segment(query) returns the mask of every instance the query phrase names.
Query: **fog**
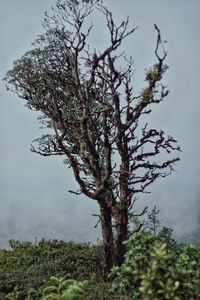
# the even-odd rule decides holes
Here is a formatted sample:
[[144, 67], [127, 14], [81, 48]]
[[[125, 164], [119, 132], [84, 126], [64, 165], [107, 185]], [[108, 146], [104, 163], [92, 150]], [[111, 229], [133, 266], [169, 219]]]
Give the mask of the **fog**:
[[[199, 155], [200, 133], [199, 119], [200, 105], [199, 97], [200, 67], [200, 37], [199, 33], [200, 19], [200, 2], [196, 0], [187, 1], [181, 0], [172, 1], [156, 0], [127, 0], [125, 5], [125, 1], [115, 0], [108, 0], [103, 2], [112, 10], [114, 19], [118, 22], [128, 15], [130, 16], [130, 24], [139, 26], [136, 32], [125, 41], [122, 48], [136, 60], [134, 66], [135, 72], [134, 85], [139, 91], [144, 85], [144, 70], [156, 62], [154, 52], [156, 40], [156, 35], [153, 24], [157, 24], [161, 31], [163, 38], [168, 41], [167, 46], [168, 53], [167, 62], [169, 68], [164, 80], [170, 90], [170, 94], [164, 102], [156, 106], [149, 120], [149, 125], [159, 129], [163, 129], [178, 140], [183, 151], [180, 155], [181, 160], [176, 164], [174, 173], [169, 177], [160, 180], [150, 187], [151, 194], [141, 196], [135, 205], [138, 211], [146, 205], [150, 208], [156, 205], [160, 210], [160, 216], [163, 225], [172, 227], [176, 238], [183, 240], [195, 241], [200, 231], [200, 189], [199, 185], [200, 171]], [[37, 121], [37, 116], [34, 112], [27, 110], [23, 103], [16, 95], [6, 91], [4, 84], [1, 79], [0, 86], [0, 134], [1, 138], [0, 155], [0, 247], [7, 247], [9, 239], [34, 240], [44, 238], [95, 242], [101, 237], [100, 228], [94, 228], [97, 220], [91, 215], [99, 210], [94, 201], [83, 196], [76, 196], [71, 194], [67, 191], [77, 187], [70, 169], [63, 165], [62, 160], [54, 157], [46, 158], [29, 152], [31, 141], [42, 134]], [[12, 67], [13, 60], [18, 58], [31, 48], [31, 44], [39, 34], [43, 32], [41, 24], [44, 14], [55, 2], [50, 0], [16, 0], [0, 0], [0, 74], [2, 79], [7, 71]], [[105, 23], [103, 18], [96, 15], [93, 20], [95, 27], [90, 39], [91, 47], [102, 48], [106, 45], [107, 39], [104, 27]]]

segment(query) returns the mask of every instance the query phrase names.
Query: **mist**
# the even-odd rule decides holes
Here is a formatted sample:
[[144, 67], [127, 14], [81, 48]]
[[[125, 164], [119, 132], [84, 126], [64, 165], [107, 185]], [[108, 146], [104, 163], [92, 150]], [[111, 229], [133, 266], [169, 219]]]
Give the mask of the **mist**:
[[[154, 108], [148, 122], [152, 128], [164, 129], [165, 133], [176, 137], [183, 152], [179, 155], [181, 160], [176, 164], [174, 174], [164, 179], [160, 179], [149, 188], [151, 194], [142, 195], [136, 203], [136, 209], [138, 213], [146, 204], [151, 209], [155, 204], [159, 210], [163, 226], [173, 227], [175, 237], [180, 240], [200, 243], [200, 189], [199, 185], [200, 171], [199, 155], [200, 137], [199, 115], [200, 107], [199, 95], [200, 69], [200, 38], [199, 34], [200, 16], [200, 2], [196, 0], [187, 1], [127, 0], [126, 5], [120, 0], [108, 0], [104, 2], [113, 13], [114, 19], [119, 21], [130, 15], [130, 25], [139, 25], [137, 31], [124, 42], [122, 50], [126, 50], [127, 55], [132, 55], [135, 61], [134, 67], [135, 73], [133, 80], [134, 87], [139, 92], [144, 85], [144, 76], [145, 68], [154, 64], [156, 60], [154, 54], [156, 39], [156, 35], [153, 24], [157, 24], [161, 31], [163, 38], [168, 41], [166, 47], [168, 51], [167, 62], [169, 67], [164, 80], [171, 92], [165, 101]], [[31, 141], [42, 134], [37, 121], [37, 114], [24, 107], [24, 103], [14, 94], [6, 92], [2, 79], [0, 85], [0, 132], [1, 140], [0, 151], [1, 165], [0, 180], [0, 247], [7, 247], [10, 239], [33, 241], [42, 239], [61, 239], [95, 243], [101, 237], [100, 228], [95, 228], [97, 220], [92, 214], [98, 213], [98, 206], [94, 201], [83, 196], [72, 195], [67, 191], [77, 188], [71, 169], [62, 163], [62, 159], [52, 157], [45, 158], [30, 152]], [[0, 1], [0, 38], [1, 42], [0, 57], [0, 67], [1, 80], [12, 66], [13, 60], [21, 57], [26, 51], [31, 49], [31, 44], [40, 33], [44, 32], [41, 23], [44, 16], [44, 11], [49, 9], [56, 2], [51, 0], [35, 1], [20, 0], [16, 1]], [[106, 21], [97, 15], [93, 21], [95, 25], [95, 29], [90, 38], [91, 48], [103, 48], [106, 44], [105, 30], [101, 30]]]

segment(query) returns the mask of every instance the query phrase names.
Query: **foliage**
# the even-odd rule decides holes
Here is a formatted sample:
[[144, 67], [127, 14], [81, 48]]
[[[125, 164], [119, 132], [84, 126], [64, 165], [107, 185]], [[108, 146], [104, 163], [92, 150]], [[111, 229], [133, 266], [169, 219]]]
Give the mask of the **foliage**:
[[197, 299], [197, 294], [200, 290], [200, 251], [190, 244], [180, 244], [171, 238], [171, 231], [165, 228], [156, 236], [148, 232], [143, 231], [133, 234], [126, 243], [128, 250], [125, 256], [124, 264], [120, 267], [113, 267], [112, 276], [116, 276], [115, 281], [113, 285], [113, 289], [120, 294], [129, 296], [131, 299], [152, 300], [168, 299], [173, 300], [192, 300]]
[[41, 300], [79, 300], [84, 299], [84, 289], [86, 282], [80, 282], [72, 279], [68, 279], [65, 277], [61, 277], [59, 278], [51, 276], [48, 286], [43, 289], [42, 296]]
[[197, 295], [200, 290], [200, 250], [188, 244], [180, 244], [172, 238], [172, 230], [164, 227], [157, 235], [143, 230], [133, 234], [126, 243], [127, 251], [124, 264], [120, 267], [114, 267], [109, 279], [103, 275], [103, 252], [102, 245], [91, 246], [87, 244], [80, 244], [55, 240], [51, 241], [42, 240], [36, 244], [27, 243], [10, 240], [11, 250], [0, 250], [0, 300], [12, 300], [79, 299], [96, 300], [159, 300], [163, 299], [176, 300], [194, 300], [198, 299]]
[[38, 295], [41, 295], [41, 290], [45, 285], [46, 282], [51, 276], [62, 277], [66, 275], [70, 278], [82, 281], [94, 276], [94, 274], [101, 277], [103, 272], [103, 253], [101, 245], [91, 246], [88, 244], [82, 244], [71, 242], [65, 242], [56, 240], [48, 241], [43, 240], [35, 244], [16, 241], [10, 241], [11, 250], [0, 250], [0, 298], [5, 299], [5, 295], [12, 293], [14, 298], [17, 294], [19, 299], [24, 299], [30, 294], [31, 299], [38, 299]]

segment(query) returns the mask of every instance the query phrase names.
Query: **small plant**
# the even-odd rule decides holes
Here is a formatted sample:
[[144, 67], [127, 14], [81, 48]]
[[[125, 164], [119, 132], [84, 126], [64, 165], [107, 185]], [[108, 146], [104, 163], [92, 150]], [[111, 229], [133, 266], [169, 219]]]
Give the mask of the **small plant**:
[[[180, 287], [180, 283], [174, 271], [174, 266], [170, 264], [171, 255], [167, 255], [167, 247], [166, 243], [157, 242], [153, 247], [150, 256], [151, 263], [148, 267], [145, 273], [141, 275], [141, 285], [139, 289], [141, 292], [144, 300], [168, 299], [179, 300], [183, 298], [176, 296], [176, 290]], [[168, 270], [165, 270], [167, 266]]]
[[[157, 206], [154, 206], [149, 212], [148, 207], [145, 207], [142, 213], [136, 214], [133, 212], [129, 212], [129, 236], [134, 233], [139, 231], [141, 228], [145, 230], [146, 231], [150, 231], [155, 236], [161, 223], [162, 223], [162, 220], [159, 219], [159, 214], [160, 210], [155, 207]], [[146, 219], [141, 217], [145, 217], [146, 215]]]
[[155, 205], [152, 210], [148, 213], [147, 218], [147, 220], [145, 226], [146, 227], [152, 232], [154, 236], [155, 236], [160, 225], [162, 221], [159, 219], [158, 215], [160, 211], [160, 210], [157, 209]]
[[151, 101], [153, 93], [152, 95], [152, 91], [151, 91], [147, 88], [145, 88], [143, 89], [141, 95], [142, 93], [142, 100], [143, 102], [147, 102], [147, 103]]
[[66, 278], [66, 277], [67, 276], [58, 278], [53, 276], [52, 276], [47, 287], [43, 289], [42, 296], [41, 300], [79, 300], [83, 299], [84, 293], [84, 289], [86, 282], [81, 282], [71, 279]]

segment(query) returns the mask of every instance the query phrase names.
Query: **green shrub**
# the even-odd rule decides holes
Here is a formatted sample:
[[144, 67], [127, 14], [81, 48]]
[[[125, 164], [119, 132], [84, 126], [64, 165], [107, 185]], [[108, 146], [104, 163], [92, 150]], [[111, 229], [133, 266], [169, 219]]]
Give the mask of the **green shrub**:
[[[71, 242], [65, 242], [56, 240], [48, 241], [43, 240], [36, 244], [26, 243], [12, 240], [10, 243], [11, 250], [0, 250], [0, 300], [5, 298], [9, 294], [17, 299], [22, 300], [28, 297], [35, 300], [39, 298], [42, 289], [51, 276], [62, 277], [68, 274], [68, 278], [79, 280], [86, 280], [95, 274], [101, 276], [103, 271], [103, 255], [102, 246], [92, 246], [88, 244], [83, 244]], [[31, 294], [29, 297], [30, 291], [31, 289]]]
[[[153, 234], [144, 231], [133, 234], [126, 243], [128, 251], [126, 255], [124, 264], [119, 268], [114, 268], [109, 282], [105, 280], [103, 270], [103, 256], [102, 245], [91, 246], [87, 244], [82, 244], [70, 242], [56, 241], [47, 241], [43, 240], [36, 244], [26, 243], [15, 241], [10, 242], [11, 250], [0, 250], [0, 300], [37, 300], [46, 297], [50, 300], [57, 299], [71, 299], [68, 297], [77, 297], [89, 300], [128, 300], [132, 299], [143, 300], [163, 300], [167, 299], [174, 300], [198, 300], [197, 294], [200, 290], [200, 252], [191, 245], [177, 243], [171, 236], [172, 230], [165, 228], [156, 236], [154, 229]], [[48, 281], [52, 276], [56, 277], [57, 282]], [[76, 290], [80, 292], [80, 295], [73, 294]], [[82, 285], [85, 280], [88, 280], [86, 285]], [[113, 283], [114, 289], [111, 288]]]
[[126, 243], [128, 251], [126, 252], [124, 264], [120, 267], [113, 268], [112, 275], [116, 276], [113, 286], [114, 291], [122, 295], [126, 295], [130, 297], [130, 299], [153, 300], [167, 299], [174, 300], [191, 300], [198, 299], [197, 295], [200, 290], [200, 251], [191, 245], [187, 244], [183, 245], [178, 243], [171, 238], [171, 231], [165, 228], [156, 238], [151, 233], [143, 231], [133, 234]]
[[47, 287], [43, 289], [41, 300], [79, 300], [84, 299], [83, 297], [85, 296], [84, 289], [86, 282], [81, 282], [71, 279], [67, 279], [67, 277], [62, 277], [58, 278], [52, 276], [49, 282]]

